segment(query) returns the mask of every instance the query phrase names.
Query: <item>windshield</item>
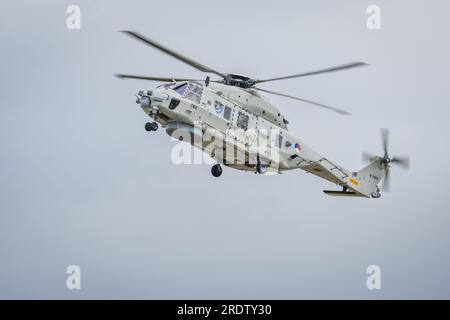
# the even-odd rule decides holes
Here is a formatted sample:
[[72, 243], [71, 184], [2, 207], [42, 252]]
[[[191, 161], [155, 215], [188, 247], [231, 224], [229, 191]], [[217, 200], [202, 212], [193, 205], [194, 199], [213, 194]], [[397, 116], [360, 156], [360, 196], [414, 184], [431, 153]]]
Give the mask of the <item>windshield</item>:
[[173, 88], [173, 90], [174, 90], [180, 94], [182, 96], [183, 96], [185, 92], [187, 87], [187, 83], [185, 83], [180, 85], [179, 85]]
[[157, 88], [167, 88], [169, 89], [177, 85], [177, 83], [173, 82], [168, 83], [162, 84], [156, 87]]

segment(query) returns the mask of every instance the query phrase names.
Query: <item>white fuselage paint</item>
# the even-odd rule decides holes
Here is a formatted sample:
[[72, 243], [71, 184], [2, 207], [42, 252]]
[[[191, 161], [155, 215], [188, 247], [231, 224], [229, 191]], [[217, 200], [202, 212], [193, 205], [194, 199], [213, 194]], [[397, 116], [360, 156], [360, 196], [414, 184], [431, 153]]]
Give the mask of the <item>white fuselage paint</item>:
[[[270, 162], [276, 169], [279, 174], [283, 171], [299, 168], [341, 186], [347, 186], [354, 191], [359, 192], [357, 186], [348, 182], [354, 175], [348, 170], [334, 163], [313, 150], [298, 139], [289, 134], [287, 126], [283, 121], [284, 117], [279, 110], [262, 97], [254, 90], [228, 86], [218, 83], [210, 83], [208, 87], [201, 83], [197, 83], [202, 89], [201, 99], [197, 101], [181, 95], [172, 89], [182, 82], [176, 84], [162, 85], [152, 90], [152, 106], [142, 108], [147, 114], [151, 114], [151, 109], [156, 106], [159, 110], [160, 114], [156, 120], [164, 127], [170, 122], [176, 122], [199, 126], [203, 129], [216, 130], [236, 142], [238, 152], [244, 153], [249, 150], [257, 150], [262, 161]], [[282, 142], [277, 151], [277, 159], [272, 158], [271, 152], [265, 153], [255, 148], [258, 140], [257, 135], [267, 131], [271, 132], [272, 145], [277, 144], [272, 140], [277, 139], [277, 134], [282, 135]], [[247, 130], [240, 129], [237, 125], [237, 119], [239, 112], [249, 117]], [[255, 165], [224, 163], [235, 169], [255, 171]], [[216, 100], [220, 105], [229, 107], [232, 111], [228, 120], [224, 116], [224, 110], [216, 110]], [[172, 97], [181, 101], [172, 111], [169, 106]], [[205, 151], [203, 144], [194, 144]], [[256, 159], [256, 155], [250, 151], [250, 157]], [[362, 195], [367, 197], [371, 195], [361, 193]], [[301, 148], [294, 148], [297, 144]]]

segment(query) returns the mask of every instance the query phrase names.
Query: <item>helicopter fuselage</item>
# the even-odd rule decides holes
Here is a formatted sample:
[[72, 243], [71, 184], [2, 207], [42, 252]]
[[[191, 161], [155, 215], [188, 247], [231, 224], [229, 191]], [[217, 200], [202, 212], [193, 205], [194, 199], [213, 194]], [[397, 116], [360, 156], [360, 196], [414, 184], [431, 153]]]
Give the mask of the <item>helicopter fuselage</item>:
[[246, 171], [255, 171], [259, 162], [266, 169], [260, 173], [281, 173], [282, 171], [300, 168], [342, 186], [346, 185], [351, 173], [347, 170], [330, 161], [310, 148], [298, 139], [289, 134], [286, 120], [279, 110], [256, 92], [251, 90], [228, 86], [216, 83], [210, 83], [207, 87], [204, 83], [192, 82], [177, 82], [161, 85], [145, 93], [141, 91], [138, 100], [144, 112], [153, 117], [173, 138], [175, 134], [185, 134], [182, 139], [186, 141], [186, 136], [190, 139], [190, 143], [206, 152], [220, 163], [233, 168]]

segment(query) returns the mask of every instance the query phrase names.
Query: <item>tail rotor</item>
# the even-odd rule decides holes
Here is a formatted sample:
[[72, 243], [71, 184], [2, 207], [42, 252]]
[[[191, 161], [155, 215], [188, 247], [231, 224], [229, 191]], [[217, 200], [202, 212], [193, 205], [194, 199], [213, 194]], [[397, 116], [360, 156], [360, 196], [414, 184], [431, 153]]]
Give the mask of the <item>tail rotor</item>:
[[382, 130], [381, 128], [382, 147], [384, 154], [383, 156], [376, 156], [372, 154], [367, 152], [363, 152], [362, 155], [363, 162], [373, 162], [378, 161], [380, 166], [386, 170], [386, 173], [382, 187], [383, 191], [390, 191], [390, 172], [391, 164], [400, 166], [405, 169], [409, 169], [410, 159], [409, 161], [409, 156], [395, 156], [391, 157], [388, 152], [390, 139], [390, 134], [388, 129], [384, 128]]

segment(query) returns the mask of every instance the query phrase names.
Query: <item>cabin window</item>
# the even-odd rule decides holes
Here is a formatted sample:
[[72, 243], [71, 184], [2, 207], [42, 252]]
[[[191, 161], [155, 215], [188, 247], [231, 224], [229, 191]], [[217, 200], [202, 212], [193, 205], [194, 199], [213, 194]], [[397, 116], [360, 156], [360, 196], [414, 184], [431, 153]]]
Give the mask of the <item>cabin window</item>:
[[199, 85], [192, 82], [190, 82], [185, 92], [184, 93], [184, 98], [188, 99], [198, 104], [200, 103], [203, 90], [203, 87]]
[[224, 118], [228, 120], [230, 120], [231, 116], [231, 108], [227, 106], [225, 106], [224, 113]]
[[241, 112], [238, 113], [237, 122], [237, 127], [243, 129], [243, 130], [247, 130], [248, 126], [249, 116]]
[[275, 145], [279, 148], [281, 148], [282, 144], [283, 138], [281, 134], [277, 134], [275, 137]]
[[224, 106], [221, 102], [217, 101], [214, 102], [215, 109], [217, 114], [222, 114], [224, 110]]

